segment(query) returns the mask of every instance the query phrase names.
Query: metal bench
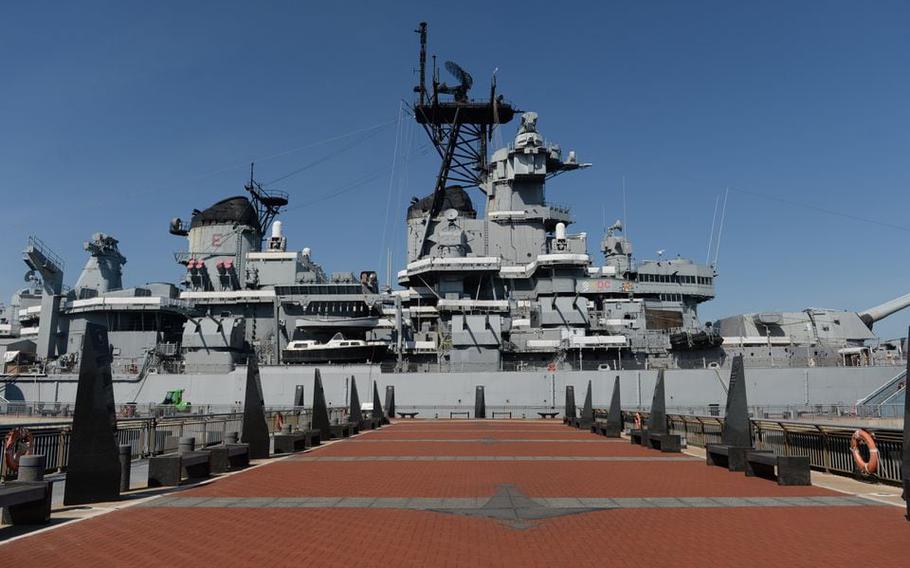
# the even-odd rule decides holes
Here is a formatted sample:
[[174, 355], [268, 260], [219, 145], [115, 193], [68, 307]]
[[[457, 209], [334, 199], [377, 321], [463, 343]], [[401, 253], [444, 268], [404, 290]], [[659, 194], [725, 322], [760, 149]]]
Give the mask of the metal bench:
[[705, 448], [706, 450], [706, 465], [712, 466], [724, 467], [733, 472], [741, 472], [746, 470], [746, 452], [759, 452], [750, 447], [740, 447], [721, 444], [707, 444]]
[[543, 419], [555, 419], [556, 417], [559, 413], [558, 411], [554, 412], [537, 412], [538, 415]]
[[49, 521], [52, 501], [52, 482], [43, 481], [10, 481], [0, 486], [0, 507], [4, 508], [4, 519], [14, 525], [44, 523]]
[[746, 467], [745, 472], [746, 476], [756, 476], [772, 480], [783, 486], [811, 486], [810, 462], [808, 457], [796, 456], [781, 456], [765, 451], [748, 451], [746, 455]]
[[464, 416], [464, 417], [469, 419], [470, 417], [470, 412], [468, 411], [451, 411], [450, 414], [450, 419], [455, 418], [453, 417], [457, 415], [460, 416]]
[[512, 412], [510, 411], [493, 411], [492, 414], [492, 419], [496, 419], [497, 415], [508, 416], [509, 419], [513, 418], [512, 417]]
[[414, 419], [419, 413], [420, 412], [400, 412], [396, 413], [398, 414], [400, 418]]

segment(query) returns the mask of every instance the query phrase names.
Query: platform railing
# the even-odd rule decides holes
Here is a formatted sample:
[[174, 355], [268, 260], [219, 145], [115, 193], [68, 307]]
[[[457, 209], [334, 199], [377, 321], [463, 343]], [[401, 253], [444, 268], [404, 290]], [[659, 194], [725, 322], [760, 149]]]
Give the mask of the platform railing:
[[[200, 446], [219, 444], [232, 432], [241, 433], [243, 416], [242, 411], [220, 413], [173, 415], [131, 418], [118, 418], [116, 436], [118, 445], [131, 445], [133, 459], [141, 459], [154, 455], [176, 451], [179, 438], [183, 436], [194, 436]], [[65, 471], [68, 461], [72, 427], [70, 422], [53, 422], [33, 422], [0, 424], [0, 440], [5, 440], [10, 431], [19, 427], [27, 428], [32, 438], [31, 453], [45, 454], [48, 473]], [[310, 429], [312, 424], [311, 409], [303, 407], [274, 407], [266, 410], [266, 418], [270, 433], [280, 430], [282, 424], [303, 430]], [[341, 423], [349, 413], [345, 407], [333, 407], [328, 409], [331, 423]], [[0, 460], [0, 478], [7, 479], [13, 475], [5, 458]]]
[[[756, 449], [772, 450], [779, 455], [809, 457], [811, 469], [844, 476], [858, 476], [850, 446], [850, 439], [857, 426], [795, 421], [751, 419]], [[865, 430], [873, 434], [879, 453], [879, 466], [874, 476], [865, 476], [867, 480], [893, 484], [901, 484], [901, 458], [903, 433], [900, 429], [863, 426]], [[667, 424], [670, 433], [682, 436], [686, 444], [702, 448], [708, 443], [720, 443], [724, 424], [724, 417], [667, 413]], [[633, 428], [636, 414], [640, 414], [642, 423], [647, 423], [648, 413], [644, 411], [623, 411], [624, 427]], [[595, 420], [606, 421], [606, 410], [596, 410]]]
[[[468, 404], [434, 405], [396, 405], [396, 413], [405, 413], [418, 412], [417, 418], [438, 419], [448, 419], [452, 418], [471, 419], [476, 418], [474, 414], [475, 407], [473, 402]], [[546, 404], [536, 405], [494, 405], [486, 404], [486, 419], [540, 419], [540, 412], [546, 413], [559, 412], [560, 410]]]

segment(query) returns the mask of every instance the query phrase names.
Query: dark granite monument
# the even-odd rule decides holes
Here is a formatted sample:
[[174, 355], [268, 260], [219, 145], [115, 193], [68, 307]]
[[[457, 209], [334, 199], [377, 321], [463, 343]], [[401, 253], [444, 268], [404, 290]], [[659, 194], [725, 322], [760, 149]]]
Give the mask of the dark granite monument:
[[391, 419], [395, 417], [396, 410], [395, 397], [395, 389], [394, 385], [387, 385], [385, 388], [385, 408], [386, 416]]
[[389, 424], [389, 419], [383, 414], [383, 409], [378, 390], [378, 384], [374, 381], [372, 417], [377, 424]]
[[332, 437], [332, 430], [328, 413], [328, 410], [319, 369], [315, 369], [313, 393], [312, 429], [319, 431], [321, 440], [330, 440]]
[[620, 438], [623, 427], [620, 393], [620, 379], [618, 375], [615, 379], [610, 408], [608, 412], [607, 423], [602, 433], [607, 437], [614, 438]]
[[731, 471], [746, 471], [746, 453], [753, 449], [751, 420], [749, 418], [743, 357], [741, 354], [734, 357], [727, 392], [725, 420], [720, 444], [706, 444], [706, 464], [726, 467]]
[[664, 375], [664, 370], [660, 369], [658, 372], [657, 380], [653, 394], [651, 407], [649, 413], [646, 427], [649, 434], [663, 434], [667, 433]]
[[350, 384], [350, 400], [349, 421], [359, 428], [364, 423], [360, 400], [355, 377], [351, 375]]
[[574, 386], [567, 385], [565, 395], [565, 408], [563, 421], [566, 423], [570, 423], [577, 417], [574, 392]]
[[486, 419], [486, 411], [484, 391], [484, 386], [479, 385], [475, 387], [475, 395], [474, 418], [479, 419]]
[[98, 324], [87, 323], [83, 339], [78, 384], [74, 411], [64, 494], [64, 505], [93, 503], [119, 499], [120, 479], [120, 464], [116, 431], [117, 427], [111, 369], [112, 358], [106, 328]]
[[576, 423], [576, 427], [584, 429], [589, 429], [594, 422], [594, 416], [592, 392], [592, 382], [589, 380], [588, 382], [584, 405], [580, 416]]
[[241, 441], [249, 446], [249, 459], [263, 459], [269, 457], [270, 444], [268, 423], [265, 416], [264, 401], [256, 352], [251, 352], [247, 359], [247, 372]]

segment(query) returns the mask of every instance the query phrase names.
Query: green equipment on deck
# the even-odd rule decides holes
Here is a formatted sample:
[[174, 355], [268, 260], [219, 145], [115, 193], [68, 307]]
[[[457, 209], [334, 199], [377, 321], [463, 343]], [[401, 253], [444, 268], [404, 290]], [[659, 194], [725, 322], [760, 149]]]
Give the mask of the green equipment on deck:
[[184, 389], [177, 389], [175, 390], [167, 391], [165, 398], [161, 405], [172, 405], [176, 411], [181, 412], [189, 411], [191, 405], [188, 401], [184, 401], [183, 398]]

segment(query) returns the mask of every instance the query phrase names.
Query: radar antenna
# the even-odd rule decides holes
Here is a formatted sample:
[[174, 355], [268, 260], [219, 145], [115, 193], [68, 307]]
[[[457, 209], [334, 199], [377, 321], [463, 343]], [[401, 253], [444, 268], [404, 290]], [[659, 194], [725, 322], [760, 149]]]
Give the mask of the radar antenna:
[[275, 217], [279, 214], [280, 210], [288, 204], [289, 200], [288, 194], [284, 191], [270, 190], [266, 191], [261, 184], [254, 179], [254, 163], [251, 163], [250, 170], [250, 181], [243, 187], [251, 196], [254, 205], [257, 211], [259, 224], [261, 231], [262, 239], [268, 233], [268, 229]]

